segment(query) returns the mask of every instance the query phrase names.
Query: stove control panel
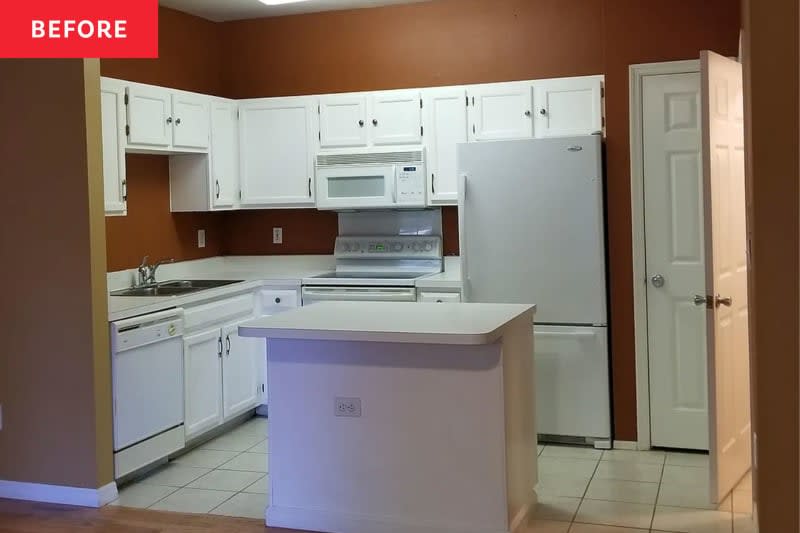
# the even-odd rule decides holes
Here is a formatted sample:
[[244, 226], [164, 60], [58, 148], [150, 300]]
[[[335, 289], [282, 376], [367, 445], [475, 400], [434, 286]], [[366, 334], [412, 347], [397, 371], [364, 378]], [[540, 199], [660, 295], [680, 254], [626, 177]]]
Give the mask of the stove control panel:
[[440, 259], [442, 255], [442, 241], [440, 236], [360, 236], [358, 237], [337, 237], [334, 252], [336, 258], [401, 258], [424, 259]]

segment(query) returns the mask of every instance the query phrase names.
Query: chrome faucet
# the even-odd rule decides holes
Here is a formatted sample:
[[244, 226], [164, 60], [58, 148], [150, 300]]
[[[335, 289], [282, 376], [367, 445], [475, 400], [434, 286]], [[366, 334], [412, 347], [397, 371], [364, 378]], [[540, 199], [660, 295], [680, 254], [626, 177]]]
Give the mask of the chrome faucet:
[[138, 281], [137, 286], [153, 285], [156, 284], [156, 271], [162, 264], [175, 262], [173, 258], [161, 260], [152, 265], [148, 265], [147, 262], [150, 256], [145, 256], [137, 269], [138, 275]]

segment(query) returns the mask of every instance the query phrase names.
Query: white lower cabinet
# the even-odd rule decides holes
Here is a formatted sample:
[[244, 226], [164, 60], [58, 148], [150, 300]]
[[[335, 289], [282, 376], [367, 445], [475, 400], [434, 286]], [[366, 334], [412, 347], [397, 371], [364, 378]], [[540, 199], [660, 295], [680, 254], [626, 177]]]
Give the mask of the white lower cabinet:
[[417, 301], [421, 303], [457, 303], [461, 302], [461, 292], [443, 292], [423, 291], [418, 293], [418, 297]]
[[263, 339], [243, 338], [238, 335], [238, 325], [255, 317], [256, 303], [254, 295], [249, 293], [207, 303], [185, 309], [184, 324], [188, 332], [184, 338], [184, 373], [185, 409], [184, 413], [186, 440], [192, 439], [212, 429], [259, 404], [263, 387], [263, 375], [259, 366], [265, 352]]
[[224, 348], [222, 359], [222, 380], [223, 418], [227, 419], [255, 406], [260, 398], [261, 389], [259, 363], [265, 352], [265, 340], [258, 338], [247, 338], [238, 336], [238, 326], [248, 319], [231, 324], [222, 328], [222, 336]]
[[222, 423], [223, 416], [222, 403], [222, 373], [220, 328], [212, 328], [184, 337], [184, 381], [185, 399], [184, 425], [187, 439], [212, 429]]

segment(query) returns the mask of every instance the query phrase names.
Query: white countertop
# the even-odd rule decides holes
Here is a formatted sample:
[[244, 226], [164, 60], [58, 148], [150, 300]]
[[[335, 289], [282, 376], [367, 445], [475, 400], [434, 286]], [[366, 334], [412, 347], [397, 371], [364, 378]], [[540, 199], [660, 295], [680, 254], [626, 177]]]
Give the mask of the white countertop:
[[[296, 256], [230, 256], [188, 261], [162, 265], [157, 272], [158, 281], [186, 279], [243, 280], [242, 283], [175, 296], [152, 297], [108, 296], [108, 321], [114, 321], [208, 300], [216, 299], [254, 290], [260, 286], [279, 288], [299, 288], [302, 279], [331, 271], [335, 265], [333, 256], [317, 255], [300, 255]], [[422, 290], [460, 290], [462, 286], [459, 257], [444, 257], [444, 272], [416, 280], [416, 286]], [[109, 291], [130, 287], [134, 281], [135, 269], [107, 274]]]
[[[303, 256], [221, 257], [162, 265], [157, 272], [158, 281], [184, 279], [244, 280], [241, 282], [217, 288], [204, 290], [177, 296], [152, 297], [108, 296], [108, 321], [114, 321], [208, 300], [216, 299], [254, 290], [261, 286], [277, 288], [299, 288], [302, 278], [324, 273], [332, 269], [334, 263], [333, 256], [323, 256], [301, 255]], [[109, 291], [131, 286], [135, 270], [111, 273], [108, 277]]]
[[288, 339], [384, 342], [431, 344], [476, 345], [493, 343], [502, 337], [504, 327], [515, 319], [528, 314], [527, 321], [532, 324], [536, 305], [463, 303], [446, 304], [436, 303], [410, 305], [406, 303], [378, 302], [323, 302], [283, 313], [254, 320], [239, 327], [239, 333], [243, 336]]

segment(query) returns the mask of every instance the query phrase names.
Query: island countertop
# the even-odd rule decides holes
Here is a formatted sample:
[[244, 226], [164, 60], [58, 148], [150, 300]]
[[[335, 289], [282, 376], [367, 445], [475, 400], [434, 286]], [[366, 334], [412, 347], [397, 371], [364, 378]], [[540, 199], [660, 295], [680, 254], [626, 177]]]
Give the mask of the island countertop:
[[480, 345], [494, 343], [502, 336], [504, 326], [526, 314], [528, 322], [532, 323], [536, 305], [467, 303], [449, 304], [432, 303], [417, 304], [386, 302], [322, 302], [287, 312], [257, 319], [239, 326], [240, 336], [285, 339], [382, 342], [429, 344]]

